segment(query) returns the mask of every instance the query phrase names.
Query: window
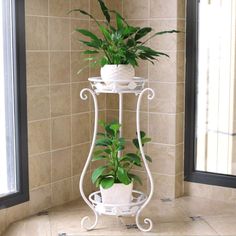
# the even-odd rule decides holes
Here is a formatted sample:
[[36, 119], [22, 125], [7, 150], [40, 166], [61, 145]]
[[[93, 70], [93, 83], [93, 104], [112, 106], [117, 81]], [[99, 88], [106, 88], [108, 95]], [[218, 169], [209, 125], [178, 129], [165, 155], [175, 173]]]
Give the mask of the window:
[[1, 0], [0, 3], [0, 208], [11, 206], [28, 200], [28, 166], [27, 161], [28, 157], [27, 148], [27, 121], [26, 96], [25, 53], [24, 22], [24, 0]]
[[185, 180], [189, 181], [229, 187], [236, 187], [236, 82], [236, 31], [235, 27], [236, 19], [236, 0], [187, 0], [187, 7], [186, 49], [186, 66], [185, 131]]

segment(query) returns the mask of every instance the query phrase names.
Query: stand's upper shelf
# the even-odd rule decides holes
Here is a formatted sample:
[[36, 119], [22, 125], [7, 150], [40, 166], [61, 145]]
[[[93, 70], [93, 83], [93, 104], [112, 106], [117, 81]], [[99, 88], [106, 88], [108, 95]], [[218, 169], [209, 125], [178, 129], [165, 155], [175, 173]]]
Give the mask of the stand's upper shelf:
[[146, 81], [148, 80], [140, 77], [135, 77], [131, 80], [122, 80], [116, 81], [118, 80], [113, 80], [105, 81], [100, 78], [102, 77], [92, 77], [88, 79], [90, 82], [93, 89], [97, 94], [102, 93], [130, 93], [139, 94], [144, 89]]

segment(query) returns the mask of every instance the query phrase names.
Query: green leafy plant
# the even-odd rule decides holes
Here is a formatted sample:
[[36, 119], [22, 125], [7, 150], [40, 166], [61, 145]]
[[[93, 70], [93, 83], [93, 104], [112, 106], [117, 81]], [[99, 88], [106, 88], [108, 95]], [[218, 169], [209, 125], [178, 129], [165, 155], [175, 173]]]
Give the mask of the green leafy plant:
[[[119, 130], [121, 125], [117, 122], [106, 123], [102, 121], [98, 122], [102, 127], [104, 129], [104, 133], [98, 133], [97, 136], [99, 137], [96, 141], [96, 148], [93, 154], [93, 161], [102, 161], [102, 165], [93, 171], [92, 176], [92, 181], [97, 187], [100, 185], [105, 189], [112, 187], [114, 183], [122, 183], [126, 185], [130, 184], [132, 181], [136, 181], [142, 185], [142, 182], [138, 175], [131, 173], [133, 167], [135, 166], [142, 167], [142, 162], [140, 150], [138, 140], [137, 138], [133, 139], [133, 143], [136, 149], [136, 153], [124, 153], [125, 145], [125, 139], [119, 136]], [[145, 132], [141, 131], [140, 134], [141, 136], [142, 146], [152, 140], [146, 136]], [[151, 162], [152, 158], [146, 155], [146, 159]], [[121, 156], [118, 156], [119, 152], [121, 152]]]
[[[90, 31], [86, 29], [77, 28], [74, 30], [85, 36], [89, 39], [87, 41], [83, 40], [78, 40], [89, 48], [91, 48], [82, 52], [87, 55], [86, 60], [91, 61], [91, 65], [98, 65], [103, 66], [107, 64], [111, 64], [115, 65], [122, 64], [131, 64], [133, 67], [138, 66], [138, 60], [146, 60], [154, 64], [154, 61], [158, 59], [158, 57], [163, 56], [169, 57], [168, 55], [162, 52], [154, 50], [146, 45], [149, 40], [157, 36], [173, 33], [177, 33], [179, 31], [174, 30], [157, 32], [152, 34], [153, 30], [151, 27], [138, 27], [132, 26], [122, 17], [120, 13], [114, 10], [109, 10], [102, 0], [98, 0], [102, 12], [105, 17], [105, 23], [100, 22], [94, 17], [86, 11], [80, 9], [76, 9], [69, 11], [71, 12], [76, 11], [91, 18], [96, 24], [98, 28], [102, 35], [101, 38]], [[115, 25], [112, 25], [111, 20], [111, 14], [115, 15]]]

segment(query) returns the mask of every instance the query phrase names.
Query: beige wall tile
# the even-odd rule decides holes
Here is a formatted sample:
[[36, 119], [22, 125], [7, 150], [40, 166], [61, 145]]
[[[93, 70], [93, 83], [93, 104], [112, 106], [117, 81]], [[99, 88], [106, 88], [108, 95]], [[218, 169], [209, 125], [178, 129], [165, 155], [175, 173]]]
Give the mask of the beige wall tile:
[[53, 150], [70, 146], [71, 144], [71, 118], [69, 117], [62, 117], [58, 118], [52, 119], [52, 148]]
[[88, 29], [89, 27], [89, 21], [87, 20], [78, 20], [72, 19], [71, 22], [71, 31], [70, 35], [71, 39], [71, 49], [74, 50], [83, 50], [87, 48], [83, 43], [78, 40], [81, 40], [88, 41], [89, 38], [74, 30], [79, 29]]
[[46, 209], [47, 209], [52, 205], [51, 192], [51, 185], [47, 185], [30, 191], [30, 200], [29, 202], [30, 214], [34, 214]]
[[29, 203], [27, 202], [25, 203], [23, 203], [6, 209], [6, 215], [7, 225], [11, 224], [11, 223], [23, 218], [27, 216], [28, 216], [29, 212]]
[[[106, 94], [106, 109], [118, 109], [119, 107], [119, 98], [118, 94]], [[125, 106], [125, 103], [124, 104]]]
[[[103, 110], [106, 109], [106, 94], [101, 94], [97, 97], [98, 101], [98, 108], [99, 110]], [[93, 105], [92, 108], [94, 111]]]
[[[97, 191], [95, 187], [93, 185], [92, 187], [91, 178], [91, 174], [92, 173], [88, 172], [84, 179], [83, 184], [83, 189], [86, 196], [88, 197], [91, 192], [96, 190]], [[82, 197], [81, 196], [79, 189], [80, 175], [77, 175], [72, 178], [73, 184], [72, 182], [73, 188], [73, 196], [72, 194], [73, 199], [77, 199]], [[93, 187], [93, 191], [92, 189]]]
[[45, 153], [47, 154], [44, 154], [33, 156], [29, 158], [29, 177], [30, 189], [43, 185], [45, 185], [51, 183], [51, 154], [49, 153]]
[[149, 1], [151, 0], [142, 1], [144, 0], [125, 0], [123, 1], [124, 9], [124, 17], [130, 19], [145, 19], [149, 18]]
[[150, 112], [170, 113], [175, 113], [176, 111], [176, 104], [177, 84], [173, 83], [158, 83], [154, 82], [156, 83], [150, 83], [149, 87], [150, 86], [155, 91], [155, 95], [154, 99], [149, 102], [149, 108]]
[[71, 55], [71, 74], [72, 82], [88, 81], [87, 80], [89, 76], [89, 73], [88, 62], [84, 61], [85, 57], [81, 52], [72, 52]]
[[48, 86], [44, 86], [42, 87], [34, 87], [28, 88], [27, 92], [27, 96], [28, 114], [28, 120], [30, 121], [35, 120], [46, 119], [50, 117], [50, 109], [49, 92], [49, 88]]
[[29, 155], [37, 154], [49, 151], [50, 149], [50, 121], [48, 120], [44, 121], [41, 121], [33, 122], [28, 125], [28, 129], [29, 151]]
[[[71, 9], [81, 9], [87, 12], [89, 12], [89, 1], [87, 0], [71, 0]], [[84, 15], [79, 13], [80, 12], [73, 12], [70, 14], [72, 18], [73, 17], [84, 19], [88, 19], [88, 17]]]
[[50, 55], [50, 80], [51, 84], [62, 83], [66, 83], [70, 82], [70, 53], [68, 52], [51, 52]]
[[174, 199], [175, 197], [175, 176], [164, 175], [154, 174], [153, 173], [154, 185], [155, 186], [153, 199], [158, 198], [158, 199], [163, 198], [167, 198]]
[[48, 15], [48, 0], [26, 0], [25, 3], [25, 9], [26, 15], [44, 15], [44, 16]]
[[50, 18], [49, 21], [49, 46], [51, 50], [69, 50], [70, 48], [70, 21], [67, 19], [54, 18]]
[[162, 83], [154, 82], [156, 83], [152, 82], [148, 85], [155, 91], [155, 95], [154, 99], [149, 102], [149, 108], [150, 112], [171, 113], [183, 112], [184, 110], [184, 84], [182, 83], [168, 83], [160, 82]]
[[157, 113], [151, 113], [149, 116], [149, 120], [150, 128], [149, 132], [153, 142], [155, 142], [165, 144], [176, 144], [176, 140], [175, 138], [176, 134], [175, 127], [175, 122], [176, 116], [174, 115], [165, 114]]
[[82, 171], [88, 156], [89, 151], [90, 147], [90, 145], [88, 144], [80, 144], [82, 145], [77, 145], [72, 147], [72, 163], [73, 175], [80, 175]]
[[183, 174], [179, 174], [175, 176], [175, 198], [177, 198], [183, 196], [184, 192], [184, 174], [182, 173]]
[[47, 50], [48, 48], [48, 19], [43, 17], [27, 16], [26, 17], [26, 48], [29, 50]]
[[207, 198], [209, 199], [212, 195], [212, 186], [210, 185], [195, 183], [185, 181], [184, 184], [184, 193], [187, 195], [198, 197]]
[[44, 52], [27, 52], [27, 58], [26, 56], [27, 66], [27, 85], [39, 85], [48, 84], [49, 82], [49, 62], [48, 57], [49, 59], [48, 53]]
[[230, 198], [231, 200], [232, 194], [232, 190], [233, 189], [219, 186], [212, 186], [211, 189], [211, 199], [222, 201], [226, 201], [225, 202], [229, 201]]
[[175, 165], [175, 174], [179, 174], [183, 172], [184, 168], [184, 144], [178, 144], [180, 145], [176, 145], [175, 150], [175, 156], [176, 160]]
[[154, 65], [150, 65], [149, 68], [149, 80], [155, 82], [161, 81], [162, 82], [183, 82], [184, 80], [184, 52], [175, 52], [167, 51], [169, 52], [165, 52], [170, 56], [168, 57], [164, 57], [166, 56], [161, 57], [158, 62]]
[[80, 94], [81, 90], [89, 86], [88, 82], [85, 82], [81, 83], [73, 83], [72, 88], [72, 113], [86, 112], [90, 111], [90, 105], [91, 97], [89, 96], [87, 100], [82, 100], [80, 96]]
[[150, 25], [154, 30], [156, 32], [168, 30], [178, 30], [182, 32], [180, 33], [176, 33], [161, 35], [156, 37], [151, 40], [150, 39], [150, 43], [151, 47], [157, 50], [161, 50], [163, 51], [167, 50], [169, 51], [184, 50], [185, 36], [184, 32], [185, 22], [184, 20], [174, 20], [167, 19], [163, 20], [154, 20], [150, 21]]
[[171, 0], [167, 1], [159, 0], [151, 0], [151, 6], [150, 4], [151, 13], [151, 17], [164, 18], [184, 18], [185, 16], [185, 0]]
[[[134, 94], [124, 94], [123, 104], [124, 110], [129, 110], [136, 111], [137, 105], [138, 96], [137, 96]], [[143, 111], [147, 111], [148, 109], [148, 101], [147, 97], [148, 93], [147, 92], [146, 96], [144, 95], [141, 101], [141, 105], [140, 110]]]
[[175, 151], [176, 147], [167, 145], [155, 144], [154, 145], [153, 143], [148, 145], [148, 155], [150, 155], [152, 159], [152, 163], [149, 164], [150, 170], [153, 172], [160, 174], [170, 175], [174, 175], [175, 173], [175, 160], [176, 162]]
[[[125, 138], [132, 139], [136, 137], [136, 112], [134, 112], [126, 111], [123, 115], [123, 135]], [[148, 134], [148, 114], [146, 113], [141, 113], [140, 116], [140, 129]]]
[[49, 15], [52, 16], [59, 16], [68, 17], [69, 15], [68, 16], [68, 12], [70, 9], [70, 1], [68, 0], [49, 0]]
[[[103, 15], [101, 10], [100, 9], [99, 4], [97, 0], [90, 0], [91, 14], [96, 18], [100, 20], [106, 19], [105, 18]], [[121, 12], [122, 8], [122, 1], [118, 0], [106, 0], [104, 1], [107, 7], [112, 10], [117, 10], [115, 11]]]
[[72, 118], [72, 144], [74, 145], [87, 142], [90, 140], [90, 130], [91, 126], [90, 121], [90, 117], [89, 113], [85, 113], [83, 114], [73, 115]]
[[68, 149], [60, 150], [52, 152], [52, 181], [54, 182], [59, 180], [64, 179], [71, 176], [71, 161], [72, 163], [71, 156], [71, 148], [66, 148]]
[[2, 209], [1, 211], [0, 209], [0, 235], [4, 232], [7, 226], [6, 219], [6, 209]]
[[52, 184], [52, 201], [54, 205], [59, 205], [69, 201], [72, 199], [72, 182], [71, 178], [68, 178], [61, 181], [57, 182], [56, 182]]
[[51, 103], [51, 116], [54, 117], [65, 115], [69, 115], [71, 112], [71, 96], [70, 85], [54, 85], [50, 87]]

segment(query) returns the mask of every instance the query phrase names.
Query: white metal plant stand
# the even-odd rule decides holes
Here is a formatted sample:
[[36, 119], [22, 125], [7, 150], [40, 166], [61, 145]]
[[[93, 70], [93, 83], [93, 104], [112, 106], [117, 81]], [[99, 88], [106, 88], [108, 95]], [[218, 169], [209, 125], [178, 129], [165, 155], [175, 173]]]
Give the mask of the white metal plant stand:
[[[86, 88], [81, 91], [80, 96], [82, 100], [87, 100], [89, 92], [92, 96], [94, 104], [95, 117], [94, 120], [94, 129], [92, 141], [90, 150], [88, 156], [87, 160], [83, 169], [80, 180], [80, 191], [81, 195], [84, 200], [94, 213], [95, 217], [93, 224], [88, 216], [85, 216], [81, 221], [81, 227], [87, 230], [91, 230], [95, 228], [97, 224], [98, 220], [98, 216], [102, 214], [106, 215], [127, 216], [135, 216], [136, 223], [138, 228], [142, 231], [146, 232], [151, 230], [153, 226], [151, 219], [147, 218], [144, 219], [144, 224], [148, 225], [146, 228], [142, 227], [139, 221], [139, 218], [142, 211], [150, 201], [152, 197], [154, 188], [153, 179], [147, 162], [145, 156], [141, 141], [140, 130], [140, 107], [142, 98], [145, 93], [147, 93], [147, 99], [152, 100], [155, 95], [154, 91], [150, 88], [145, 88], [145, 84], [146, 80], [140, 77], [136, 77], [131, 81], [126, 81], [122, 80], [122, 84], [116, 81], [111, 81], [105, 83], [100, 77], [89, 78], [90, 84], [91, 82], [92, 89]], [[94, 192], [87, 198], [84, 193], [83, 186], [84, 178], [90, 163], [95, 145], [97, 131], [98, 115], [98, 110], [97, 95], [102, 93], [113, 93], [119, 95], [119, 123], [122, 124], [123, 110], [123, 94], [129, 93], [134, 94], [138, 97], [136, 112], [136, 128], [140, 150], [142, 158], [145, 168], [147, 172], [150, 183], [150, 192], [148, 196], [142, 192], [133, 190], [132, 194], [133, 198], [131, 202], [125, 205], [109, 204], [103, 204], [100, 191]], [[122, 125], [120, 131], [120, 136], [122, 136]]]

